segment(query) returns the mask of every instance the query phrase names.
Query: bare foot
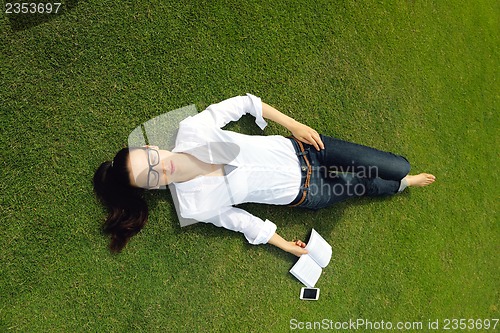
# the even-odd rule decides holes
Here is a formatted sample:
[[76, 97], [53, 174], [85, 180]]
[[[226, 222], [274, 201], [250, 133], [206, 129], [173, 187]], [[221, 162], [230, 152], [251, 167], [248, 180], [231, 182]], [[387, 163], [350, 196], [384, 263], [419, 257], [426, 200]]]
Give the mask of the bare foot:
[[435, 180], [436, 179], [434, 175], [425, 173], [421, 173], [417, 175], [407, 175], [405, 178], [408, 183], [408, 186], [421, 187], [426, 186], [432, 184]]

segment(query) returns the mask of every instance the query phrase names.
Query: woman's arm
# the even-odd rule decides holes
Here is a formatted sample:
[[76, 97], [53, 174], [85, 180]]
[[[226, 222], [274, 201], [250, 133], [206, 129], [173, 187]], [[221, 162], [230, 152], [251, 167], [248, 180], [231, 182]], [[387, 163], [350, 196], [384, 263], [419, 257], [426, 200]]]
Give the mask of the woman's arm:
[[317, 131], [305, 125], [282, 113], [273, 107], [263, 102], [262, 103], [262, 114], [264, 118], [271, 120], [278, 123], [286, 128], [299, 140], [303, 142], [314, 146], [317, 150], [324, 149], [323, 143]]
[[285, 251], [293, 254], [300, 257], [302, 254], [306, 254], [309, 252], [303, 248], [307, 245], [306, 244], [299, 240], [292, 242], [287, 241], [281, 237], [281, 236], [276, 233], [274, 233], [274, 234], [268, 241], [268, 243], [278, 247], [283, 250]]
[[218, 227], [223, 227], [227, 229], [240, 232], [244, 234], [249, 243], [255, 245], [268, 243], [297, 256], [308, 253], [305, 243], [299, 240], [292, 242], [287, 241], [276, 233], [276, 225], [269, 220], [263, 221], [242, 209], [234, 207], [225, 207], [209, 218], [201, 218], [201, 216], [191, 215], [183, 216], [185, 217], [197, 219], [197, 220], [214, 224]]

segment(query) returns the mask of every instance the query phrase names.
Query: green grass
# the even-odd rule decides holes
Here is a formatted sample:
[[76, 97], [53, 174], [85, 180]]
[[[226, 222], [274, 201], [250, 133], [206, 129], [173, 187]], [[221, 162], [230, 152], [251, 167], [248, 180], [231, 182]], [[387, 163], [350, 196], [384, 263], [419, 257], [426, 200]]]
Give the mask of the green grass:
[[[173, 2], [71, 1], [59, 16], [39, 18], [2, 15], [0, 83], [1, 166], [0, 293], [0, 332], [131, 332], [289, 332], [291, 319], [306, 321], [364, 319], [380, 321], [427, 321], [450, 318], [499, 318], [499, 277], [498, 169], [500, 4], [496, 1], [317, 1], [181, 1]], [[357, 200], [317, 212], [249, 204], [244, 207], [256, 215], [274, 221], [285, 238], [305, 238], [313, 226], [333, 245], [333, 259], [317, 284], [322, 293], [319, 302], [298, 301], [300, 283], [287, 272], [296, 259], [268, 245], [249, 246], [242, 235], [203, 224], [179, 229], [168, 192], [147, 195], [152, 208], [148, 225], [119, 256], [111, 256], [99, 228], [106, 214], [92, 194], [91, 179], [97, 166], [126, 144], [128, 133], [139, 124], [165, 112], [194, 102], [200, 110], [212, 103], [250, 91], [275, 107], [324, 133], [408, 156], [415, 172], [429, 171], [437, 175], [437, 184], [388, 199]], [[246, 133], [259, 133], [247, 118], [229, 128]], [[287, 134], [281, 127], [271, 123], [265, 134]]]

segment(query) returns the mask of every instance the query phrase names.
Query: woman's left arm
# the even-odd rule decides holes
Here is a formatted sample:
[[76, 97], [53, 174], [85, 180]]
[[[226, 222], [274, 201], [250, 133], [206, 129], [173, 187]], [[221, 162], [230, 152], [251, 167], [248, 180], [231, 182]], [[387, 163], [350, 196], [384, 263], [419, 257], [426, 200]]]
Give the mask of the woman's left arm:
[[324, 149], [324, 145], [322, 141], [318, 132], [308, 126], [303, 124], [288, 116], [282, 113], [273, 107], [263, 102], [262, 103], [262, 114], [264, 118], [268, 119], [280, 124], [286, 128], [299, 140], [307, 144], [314, 146], [317, 150]]

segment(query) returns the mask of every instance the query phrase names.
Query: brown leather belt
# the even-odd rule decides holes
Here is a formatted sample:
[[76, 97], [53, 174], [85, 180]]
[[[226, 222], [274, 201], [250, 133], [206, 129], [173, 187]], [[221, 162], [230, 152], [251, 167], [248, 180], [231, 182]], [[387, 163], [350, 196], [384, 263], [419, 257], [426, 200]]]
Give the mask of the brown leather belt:
[[297, 156], [302, 158], [305, 164], [305, 167], [301, 162], [301, 168], [302, 172], [306, 172], [305, 178], [301, 187], [298, 196], [288, 205], [292, 207], [296, 207], [300, 205], [305, 201], [309, 188], [312, 171], [311, 165], [307, 157], [308, 151], [305, 150], [302, 142], [295, 138], [294, 136], [288, 137], [295, 142], [296, 146]]

